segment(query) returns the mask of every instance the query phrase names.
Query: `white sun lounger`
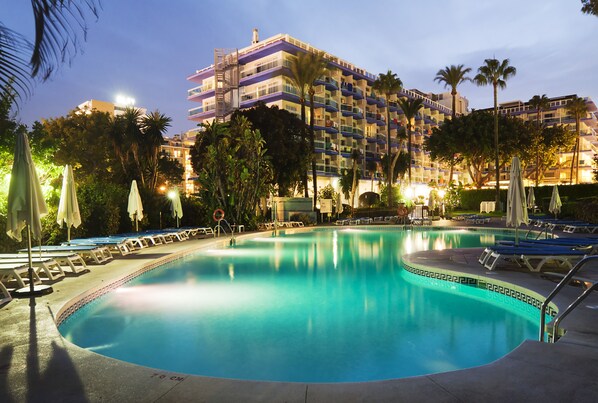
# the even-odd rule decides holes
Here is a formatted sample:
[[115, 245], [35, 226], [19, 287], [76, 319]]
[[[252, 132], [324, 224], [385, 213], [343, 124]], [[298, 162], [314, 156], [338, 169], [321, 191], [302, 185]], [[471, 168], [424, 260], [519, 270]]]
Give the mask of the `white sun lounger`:
[[[10, 285], [11, 281], [15, 281], [17, 286], [14, 288], [22, 288], [26, 286], [26, 280], [28, 283], [28, 264], [14, 263], [0, 263], [0, 281], [6, 285]], [[33, 280], [34, 284], [38, 284], [42, 282], [35, 270], [33, 270]]]
[[[32, 257], [31, 261], [34, 269], [38, 275], [43, 272], [48, 279], [52, 281], [56, 280], [60, 278], [65, 277], [65, 273], [59, 263], [55, 260], [51, 258], [46, 258]], [[23, 257], [11, 258], [0, 258], [0, 263], [15, 264], [23, 264], [28, 265], [29, 261], [28, 257], [24, 256]]]
[[0, 305], [2, 305], [12, 300], [12, 296], [11, 295], [6, 288], [2, 282], [0, 282]]
[[[46, 252], [52, 253], [57, 252], [67, 252], [76, 253], [82, 257], [97, 264], [101, 264], [114, 258], [108, 247], [96, 245], [46, 245], [44, 246], [35, 246], [32, 251], [33, 253]], [[18, 253], [26, 253], [28, 249], [21, 249]]]
[[[87, 264], [81, 255], [73, 252], [42, 252], [36, 251], [32, 253], [32, 257], [43, 258], [50, 258], [55, 260], [62, 266], [69, 266], [71, 273], [79, 273], [87, 271]], [[0, 259], [7, 258], [25, 258], [27, 251], [14, 254], [0, 254]]]
[[107, 248], [112, 252], [116, 252], [123, 256], [130, 254], [135, 248], [128, 238], [119, 238], [101, 237], [96, 238], [86, 238], [71, 240], [69, 244], [74, 245], [97, 246], [103, 246]]

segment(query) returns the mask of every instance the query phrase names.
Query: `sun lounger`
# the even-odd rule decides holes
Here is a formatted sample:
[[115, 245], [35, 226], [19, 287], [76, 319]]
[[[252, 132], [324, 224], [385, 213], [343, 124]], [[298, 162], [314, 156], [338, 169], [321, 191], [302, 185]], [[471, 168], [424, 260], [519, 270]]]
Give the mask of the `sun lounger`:
[[502, 261], [514, 262], [521, 267], [523, 265], [533, 272], [537, 272], [541, 271], [542, 267], [547, 264], [556, 264], [558, 267], [571, 269], [574, 262], [583, 258], [587, 255], [587, 252], [564, 247], [550, 246], [551, 247], [513, 246], [495, 246], [486, 248], [478, 260], [486, 268], [493, 271]]
[[11, 295], [6, 288], [2, 282], [0, 282], [0, 305], [2, 305], [12, 300], [12, 296]]
[[[16, 282], [16, 288], [22, 288], [26, 286], [29, 280], [28, 275], [28, 264], [18, 263], [0, 263], [0, 282], [4, 283], [5, 285], [9, 285], [12, 281]], [[35, 270], [33, 270], [33, 280], [34, 284], [38, 284], [42, 282]]]
[[582, 232], [589, 233], [595, 233], [598, 229], [598, 225], [587, 223], [582, 223], [578, 224], [571, 224], [564, 226], [563, 231], [563, 232], [568, 233]]
[[[46, 258], [32, 257], [31, 262], [35, 272], [39, 275], [42, 271], [48, 279], [52, 281], [56, 280], [65, 276], [63, 269], [57, 261], [51, 258]], [[9, 264], [29, 264], [29, 260], [27, 256], [21, 256], [23, 257], [11, 258], [4, 258], [0, 257], [0, 264], [4, 263]]]
[[[598, 253], [598, 238], [595, 239], [591, 238], [548, 238], [546, 239], [524, 239], [519, 241], [519, 246], [556, 246], [567, 247], [585, 251], [589, 254], [594, 254]], [[507, 246], [515, 246], [515, 241], [498, 241], [496, 245]]]
[[[112, 254], [107, 246], [95, 245], [45, 245], [43, 246], [37, 246], [33, 248], [33, 253], [46, 252], [50, 253], [57, 252], [69, 252], [76, 253], [82, 257], [97, 264], [101, 264], [114, 258]], [[28, 249], [20, 249], [18, 253], [26, 253]]]
[[176, 229], [162, 229], [164, 230], [155, 231], [155, 233], [159, 233], [166, 234], [170, 235], [174, 240], [181, 241], [188, 240], [189, 238], [186, 232], [187, 231]]
[[130, 254], [135, 248], [135, 244], [130, 241], [129, 238], [123, 237], [96, 237], [92, 238], [84, 238], [71, 240], [69, 244], [70, 245], [103, 246], [109, 248], [111, 252], [117, 252], [123, 256]]
[[[87, 266], [84, 259], [79, 254], [72, 252], [40, 252], [36, 251], [32, 253], [32, 257], [39, 258], [48, 258], [53, 259], [58, 262], [62, 266], [68, 266], [73, 273], [80, 273], [87, 270]], [[25, 251], [20, 253], [12, 254], [0, 254], [0, 259], [9, 258], [26, 258]]]

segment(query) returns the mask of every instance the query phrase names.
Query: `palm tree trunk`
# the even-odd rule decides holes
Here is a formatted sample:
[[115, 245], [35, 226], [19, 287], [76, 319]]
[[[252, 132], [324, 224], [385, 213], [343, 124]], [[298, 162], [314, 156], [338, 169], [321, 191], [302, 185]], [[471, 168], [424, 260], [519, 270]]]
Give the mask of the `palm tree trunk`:
[[412, 155], [412, 148], [411, 129], [411, 125], [410, 120], [407, 125], [408, 147], [408, 153], [409, 157], [408, 166], [408, 186], [411, 186], [411, 175]]
[[452, 185], [451, 184], [454, 171], [454, 159], [450, 161], [450, 168], [449, 173], [448, 186]]
[[500, 201], [500, 185], [499, 183], [500, 179], [499, 156], [498, 126], [497, 91], [497, 84], [493, 84], [494, 94], [494, 135], [495, 157], [495, 163], [496, 185], [496, 194], [495, 196], [496, 207], [499, 212], [502, 208]]
[[[570, 179], [569, 184], [573, 184], [573, 172], [574, 168], [576, 165], [576, 159], [579, 160], [576, 157], [579, 151], [579, 144], [580, 124], [580, 120], [577, 116], [576, 119], [576, 141], [574, 146], [571, 164], [570, 175]], [[577, 165], [577, 170], [578, 168], [578, 163]]]
[[451, 96], [452, 94], [452, 120], [454, 121], [456, 117], [456, 96], [457, 94], [456, 87], [452, 87]]
[[353, 176], [351, 192], [351, 212], [353, 218], [354, 216], [354, 199], [356, 191], [357, 181], [357, 161], [353, 161]]
[[387, 160], [389, 165], [387, 169], [387, 181], [388, 203], [388, 207], [391, 208], [393, 204], [393, 193], [392, 188], [394, 168], [390, 162], [391, 148], [391, 137], [390, 133], [391, 129], [390, 120], [390, 93], [386, 93], [387, 113]]
[[[306, 121], [305, 110], [305, 97], [303, 93], [302, 93], [300, 98], [301, 110], [301, 120], [303, 123], [303, 128], [304, 134], [307, 127]], [[308, 180], [308, 176], [307, 172], [305, 172], [303, 177], [304, 197], [307, 198], [309, 197]]]
[[[310, 121], [309, 130], [311, 150], [311, 164], [312, 170], [313, 192], [313, 210], [316, 211], [317, 199], [317, 185], [316, 162], [315, 144], [314, 123], [314, 92], [310, 90]], [[317, 221], [320, 222], [320, 216], [321, 215], [317, 214]]]

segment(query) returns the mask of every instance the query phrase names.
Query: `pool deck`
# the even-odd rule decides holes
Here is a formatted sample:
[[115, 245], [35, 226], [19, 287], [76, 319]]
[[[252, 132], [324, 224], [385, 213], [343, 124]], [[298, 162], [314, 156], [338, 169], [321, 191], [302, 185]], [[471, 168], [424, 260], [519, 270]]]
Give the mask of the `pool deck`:
[[[567, 332], [556, 344], [526, 341], [511, 353], [495, 362], [481, 367], [404, 379], [362, 383], [320, 384], [240, 381], [187, 375], [143, 367], [108, 358], [75, 346], [60, 336], [54, 319], [71, 301], [125, 277], [156, 261], [222, 243], [213, 239], [203, 239], [147, 248], [133, 255], [118, 258], [104, 265], [89, 265], [90, 273], [69, 277], [53, 283], [54, 293], [34, 299], [14, 299], [0, 308], [0, 402], [176, 402], [195, 401], [218, 402], [355, 402], [367, 401], [387, 402], [553, 402], [595, 402], [598, 398], [598, 296], [592, 296], [562, 323]], [[555, 285], [536, 274], [508, 267], [490, 273], [477, 262], [481, 248], [418, 252], [404, 257], [405, 261], [419, 266], [459, 273], [478, 278], [513, 284], [546, 296]], [[569, 287], [555, 301], [561, 310], [578, 294], [578, 288]], [[496, 221], [489, 226], [501, 227], [501, 223]]]

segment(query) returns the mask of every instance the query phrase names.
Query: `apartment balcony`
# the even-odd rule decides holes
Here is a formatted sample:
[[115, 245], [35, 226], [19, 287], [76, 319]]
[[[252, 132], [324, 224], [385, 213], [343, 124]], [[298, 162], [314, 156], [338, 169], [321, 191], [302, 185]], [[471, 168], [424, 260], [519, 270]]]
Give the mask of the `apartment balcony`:
[[324, 76], [319, 78], [315, 81], [315, 84], [320, 85], [324, 85], [326, 89], [333, 91], [339, 90], [339, 86], [338, 81], [330, 77]]
[[395, 101], [390, 101], [389, 104], [389, 108], [391, 112], [397, 112], [399, 110], [398, 103]]
[[333, 134], [338, 133], [338, 124], [335, 122], [331, 120], [326, 120], [325, 123], [325, 131], [328, 133]]
[[352, 109], [353, 116], [357, 119], [363, 119], [363, 111], [361, 108], [357, 107], [354, 106]]
[[341, 125], [340, 131], [341, 129], [341, 134], [345, 137], [352, 137], [353, 135], [353, 127], [351, 126], [345, 125]]
[[338, 112], [338, 103], [335, 101], [329, 98], [326, 98], [325, 101], [325, 107], [327, 111], [332, 112]]
[[343, 116], [352, 116], [352, 106], [350, 105], [345, 104], [341, 104], [341, 111]]
[[355, 127], [353, 127], [353, 138], [358, 139], [363, 139], [364, 137], [364, 133], [362, 129]]
[[377, 141], [376, 134], [369, 134], [365, 136], [367, 142], [370, 143], [376, 143]]
[[188, 90], [188, 100], [193, 100], [200, 99], [209, 95], [213, 95], [214, 88], [213, 84], [209, 83], [211, 84], [206, 84], [198, 86], [192, 89]]
[[202, 106], [204, 105], [189, 110], [188, 113], [188, 117], [190, 118], [194, 118], [199, 117], [203, 115], [209, 114], [211, 112], [213, 113], [215, 110], [215, 104], [208, 104], [210, 105]]
[[381, 145], [387, 144], [386, 143], [386, 136], [385, 134], [377, 133], [376, 135], [377, 143]]
[[328, 155], [337, 155], [339, 154], [338, 150], [338, 146], [336, 144], [329, 142], [328, 141], [325, 145], [325, 153]]

